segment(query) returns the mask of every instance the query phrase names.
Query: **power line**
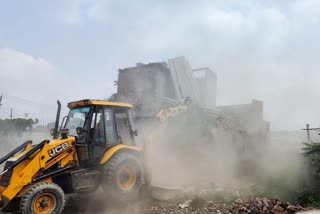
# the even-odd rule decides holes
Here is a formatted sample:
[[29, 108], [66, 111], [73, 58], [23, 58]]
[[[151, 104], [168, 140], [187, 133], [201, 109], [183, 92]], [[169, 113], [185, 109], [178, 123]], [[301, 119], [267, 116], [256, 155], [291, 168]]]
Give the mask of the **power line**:
[[[23, 115], [28, 112], [25, 111], [22, 111], [17, 108], [14, 108], [15, 115], [20, 114], [18, 115]], [[4, 114], [4, 111], [8, 112], [14, 107], [9, 107], [5, 106], [2, 108], [2, 112], [0, 112], [1, 115], [1, 113]], [[36, 115], [32, 113], [27, 113], [34, 116], [36, 116]]]
[[[19, 118], [26, 118], [26, 114], [31, 118], [37, 119], [40, 121], [39, 124], [47, 124], [54, 120], [55, 112], [55, 107], [54, 103], [52, 104], [48, 104], [40, 103], [30, 100], [11, 95], [7, 94], [1, 94], [0, 99], [0, 118], [6, 118], [10, 119]], [[69, 111], [65, 108], [61, 109], [61, 114], [63, 115], [67, 115]], [[47, 113], [52, 112], [49, 114]]]
[[29, 104], [41, 106], [52, 106], [52, 104], [42, 103], [37, 102], [23, 98], [18, 97], [16, 96], [5, 94], [2, 95], [4, 100], [5, 99], [11, 100], [17, 102], [19, 102], [25, 104]]
[[32, 106], [37, 107], [46, 107], [50, 105], [40, 104], [39, 104], [28, 102], [21, 100], [13, 98], [9, 98], [5, 96], [3, 97], [3, 101], [8, 102], [20, 104]]

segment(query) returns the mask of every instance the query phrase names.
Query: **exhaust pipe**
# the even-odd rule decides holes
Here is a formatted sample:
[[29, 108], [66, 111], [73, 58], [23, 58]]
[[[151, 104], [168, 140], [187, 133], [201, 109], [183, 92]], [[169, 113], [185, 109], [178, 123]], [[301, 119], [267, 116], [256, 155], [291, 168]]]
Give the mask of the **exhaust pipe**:
[[58, 130], [59, 126], [59, 122], [61, 110], [61, 104], [59, 100], [57, 100], [58, 107], [57, 110], [55, 125], [53, 133], [53, 139], [59, 138], [58, 137], [59, 132]]

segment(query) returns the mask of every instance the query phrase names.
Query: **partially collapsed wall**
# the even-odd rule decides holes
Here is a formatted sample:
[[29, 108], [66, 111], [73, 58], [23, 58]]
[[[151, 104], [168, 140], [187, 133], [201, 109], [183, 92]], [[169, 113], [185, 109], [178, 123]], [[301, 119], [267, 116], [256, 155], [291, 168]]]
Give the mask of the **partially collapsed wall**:
[[192, 102], [191, 108], [196, 109], [192, 111], [192, 115], [197, 114], [200, 121], [207, 121], [200, 124], [206, 124], [208, 130], [216, 136], [212, 138], [212, 141], [218, 141], [217, 136], [223, 135], [233, 141], [242, 142], [248, 144], [252, 142], [264, 142], [268, 140], [269, 124], [263, 118], [263, 101], [254, 100], [249, 104], [222, 106], [216, 106], [216, 96], [217, 78], [215, 73], [208, 67], [193, 69], [188, 61], [183, 57], [177, 57], [164, 62], [144, 64], [139, 63], [134, 67], [119, 69], [119, 75], [118, 75], [116, 100], [119, 101], [132, 103], [134, 107], [134, 113], [142, 139], [152, 128], [156, 126], [156, 115], [161, 109], [176, 105], [187, 98]]
[[132, 103], [135, 107], [135, 112], [137, 117], [148, 117], [153, 116], [163, 108], [181, 101], [186, 98], [192, 99], [192, 102], [204, 107], [214, 108], [216, 100], [216, 75], [208, 68], [193, 69], [188, 61], [183, 57], [177, 57], [164, 62], [144, 64], [139, 63], [134, 67], [119, 69], [119, 73], [118, 75], [116, 100]]

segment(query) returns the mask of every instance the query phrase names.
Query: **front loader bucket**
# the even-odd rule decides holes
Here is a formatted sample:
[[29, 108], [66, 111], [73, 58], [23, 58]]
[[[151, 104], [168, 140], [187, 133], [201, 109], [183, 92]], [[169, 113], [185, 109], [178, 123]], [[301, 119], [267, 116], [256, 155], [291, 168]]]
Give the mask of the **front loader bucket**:
[[[5, 166], [4, 170], [1, 172], [0, 173], [0, 209], [6, 205], [5, 201], [2, 195], [2, 194], [6, 189], [8, 181], [8, 176], [6, 176], [11, 169], [12, 171], [12, 166]], [[10, 152], [6, 155], [4, 157], [0, 158], [0, 165], [4, 163], [6, 163], [7, 160], [15, 155], [20, 152], [26, 149], [30, 145], [31, 147], [32, 141], [27, 141], [21, 145]]]
[[32, 141], [27, 141], [21, 145], [20, 146], [16, 148], [12, 151], [6, 155], [4, 157], [0, 158], [0, 165], [2, 164], [11, 157], [13, 156], [20, 151], [25, 149], [26, 148], [28, 144], [32, 144]]

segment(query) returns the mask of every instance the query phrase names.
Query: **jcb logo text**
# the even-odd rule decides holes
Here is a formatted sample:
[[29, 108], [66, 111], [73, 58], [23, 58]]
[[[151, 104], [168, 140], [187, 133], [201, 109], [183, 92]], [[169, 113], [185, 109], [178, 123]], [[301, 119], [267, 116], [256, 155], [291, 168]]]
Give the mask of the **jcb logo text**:
[[66, 142], [62, 144], [53, 148], [54, 149], [49, 150], [49, 154], [51, 158], [52, 157], [61, 153], [66, 150], [69, 146], [68, 142]]

